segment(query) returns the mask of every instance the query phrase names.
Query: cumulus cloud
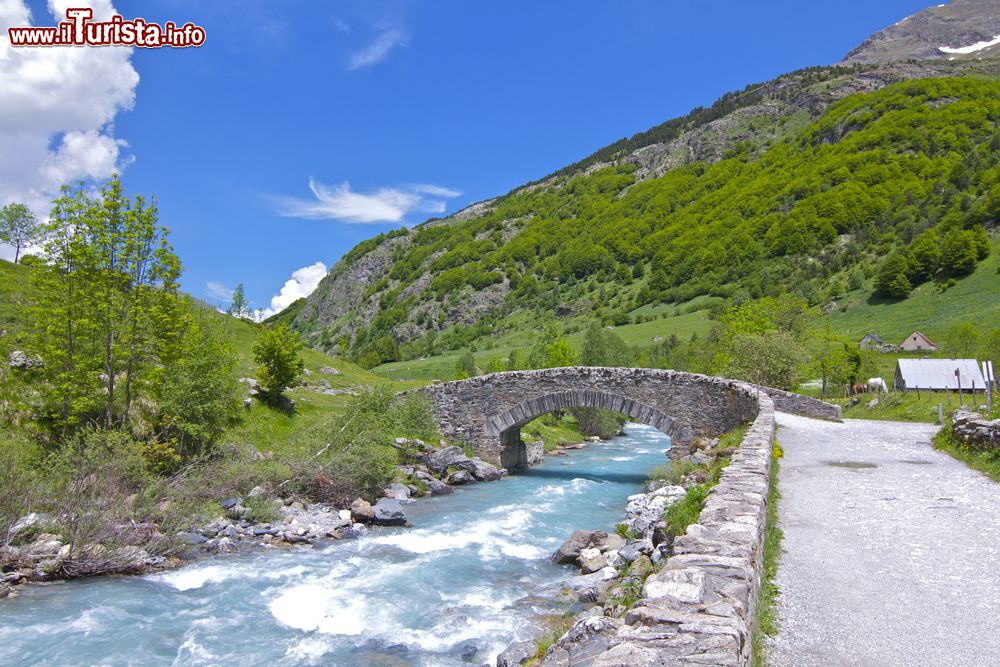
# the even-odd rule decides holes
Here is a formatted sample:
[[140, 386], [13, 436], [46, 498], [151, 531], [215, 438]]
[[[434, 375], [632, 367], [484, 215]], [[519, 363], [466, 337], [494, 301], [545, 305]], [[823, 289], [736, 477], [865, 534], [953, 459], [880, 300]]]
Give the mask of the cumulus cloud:
[[209, 281], [211, 282], [206, 283], [205, 292], [208, 296], [220, 302], [230, 302], [232, 299], [234, 294], [234, 290], [221, 283]]
[[460, 191], [435, 185], [421, 184], [398, 187], [387, 187], [364, 193], [353, 191], [347, 181], [334, 186], [327, 186], [310, 177], [309, 187], [315, 198], [308, 200], [284, 197], [274, 198], [278, 211], [281, 216], [311, 219], [332, 219], [350, 223], [380, 223], [387, 222], [398, 223], [411, 211], [436, 214], [444, 212], [448, 206], [445, 200], [460, 196]]
[[373, 42], [350, 56], [347, 63], [347, 70], [353, 71], [363, 68], [373, 66], [385, 60], [393, 49], [399, 46], [407, 46], [409, 39], [408, 33], [396, 28], [390, 28], [380, 33]]
[[[78, 0], [49, 0], [49, 16], [34, 18], [24, 0], [0, 0], [0, 206], [13, 201], [24, 202], [39, 216], [46, 215], [50, 201], [62, 184], [79, 179], [104, 178], [124, 165], [123, 150], [128, 144], [115, 136], [113, 122], [118, 112], [133, 108], [139, 76], [131, 62], [132, 49], [124, 47], [83, 48], [79, 47], [14, 48], [8, 43], [7, 28], [13, 26], [40, 25], [50, 26], [65, 18], [65, 8], [79, 5]], [[90, 0], [96, 20], [106, 20], [116, 12], [109, 0]]]
[[269, 307], [255, 311], [255, 318], [261, 320], [277, 313], [289, 306], [296, 300], [309, 296], [316, 288], [328, 271], [327, 266], [319, 261], [311, 265], [300, 268], [293, 272], [290, 279], [285, 282], [278, 294], [272, 297]]

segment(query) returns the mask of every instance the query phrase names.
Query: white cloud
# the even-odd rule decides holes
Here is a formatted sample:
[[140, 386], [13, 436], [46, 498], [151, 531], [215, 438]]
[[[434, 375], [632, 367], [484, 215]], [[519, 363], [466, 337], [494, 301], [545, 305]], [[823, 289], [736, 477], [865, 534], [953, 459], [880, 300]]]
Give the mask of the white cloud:
[[255, 311], [255, 318], [259, 321], [279, 312], [299, 299], [309, 296], [316, 288], [328, 271], [327, 266], [319, 261], [311, 265], [300, 268], [293, 272], [290, 279], [285, 282], [278, 295], [273, 296], [269, 307]]
[[[13, 201], [23, 202], [42, 218], [48, 213], [49, 203], [61, 184], [79, 179], [104, 178], [123, 166], [122, 150], [127, 144], [115, 136], [113, 122], [118, 112], [133, 108], [139, 76], [131, 62], [132, 49], [121, 47], [74, 47], [14, 48], [9, 45], [7, 27], [33, 25], [51, 26], [65, 18], [65, 8], [80, 5], [79, 0], [49, 0], [49, 15], [34, 21], [24, 0], [0, 0], [0, 206]], [[94, 8], [95, 20], [105, 20], [115, 13], [110, 0], [92, 0], [86, 3]]]
[[351, 223], [400, 222], [411, 211], [437, 214], [445, 211], [448, 206], [445, 200], [459, 196], [460, 192], [449, 188], [425, 184], [411, 185], [398, 188], [386, 187], [367, 193], [353, 191], [349, 183], [344, 182], [334, 186], [327, 186], [310, 177], [309, 186], [316, 198], [307, 200], [284, 197], [274, 198], [279, 214], [286, 217], [313, 219], [333, 219]]
[[429, 184], [414, 184], [407, 187], [415, 192], [446, 198], [454, 198], [460, 196], [461, 192], [453, 189]]
[[390, 52], [397, 46], [407, 46], [409, 39], [408, 33], [396, 28], [392, 28], [383, 31], [373, 42], [364, 48], [352, 54], [349, 58], [347, 64], [347, 70], [352, 71], [378, 64], [387, 58]]
[[221, 302], [229, 302], [232, 300], [234, 293], [234, 289], [229, 288], [223, 284], [211, 281], [206, 284], [205, 293], [212, 298]]

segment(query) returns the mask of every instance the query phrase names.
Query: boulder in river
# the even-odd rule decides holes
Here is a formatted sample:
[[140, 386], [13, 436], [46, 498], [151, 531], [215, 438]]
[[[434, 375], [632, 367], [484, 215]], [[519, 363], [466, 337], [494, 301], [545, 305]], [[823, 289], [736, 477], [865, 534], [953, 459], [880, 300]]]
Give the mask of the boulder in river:
[[497, 657], [497, 667], [518, 667], [524, 664], [535, 655], [536, 647], [535, 642], [527, 641], [513, 643]]
[[595, 548], [590, 548], [582, 549], [578, 560], [579, 562], [582, 574], [588, 574], [599, 571], [608, 566], [607, 561], [599, 549]]
[[433, 480], [428, 482], [427, 482], [430, 495], [435, 496], [445, 495], [453, 493], [453, 489], [448, 484], [438, 480]]
[[358, 498], [352, 502], [350, 510], [352, 518], [356, 523], [370, 523], [374, 518], [374, 511], [370, 503], [360, 498]]
[[385, 497], [395, 499], [401, 501], [410, 501], [410, 489], [404, 484], [396, 482], [389, 485], [383, 492]]
[[388, 526], [405, 525], [408, 520], [399, 501], [393, 498], [381, 498], [377, 502], [374, 508], [374, 522], [379, 525]]
[[432, 470], [439, 474], [451, 467], [462, 468], [462, 464], [468, 463], [469, 459], [461, 448], [456, 446], [448, 446], [434, 452], [427, 458], [427, 466]]
[[462, 485], [471, 483], [475, 481], [474, 477], [468, 472], [464, 470], [458, 470], [449, 475], [446, 480], [446, 483], [450, 485]]
[[652, 541], [648, 539], [643, 539], [639, 540], [631, 540], [627, 542], [625, 546], [618, 550], [619, 555], [626, 561], [630, 563], [637, 560], [642, 556], [652, 553], [654, 547]]
[[580, 552], [585, 549], [598, 546], [604, 542], [609, 535], [603, 531], [575, 531], [557, 550], [551, 558], [552, 562], [559, 564], [569, 564], [575, 562], [580, 556]]
[[488, 463], [476, 458], [472, 458], [461, 464], [461, 468], [469, 473], [478, 481], [495, 481], [500, 479], [502, 475], [499, 469]]

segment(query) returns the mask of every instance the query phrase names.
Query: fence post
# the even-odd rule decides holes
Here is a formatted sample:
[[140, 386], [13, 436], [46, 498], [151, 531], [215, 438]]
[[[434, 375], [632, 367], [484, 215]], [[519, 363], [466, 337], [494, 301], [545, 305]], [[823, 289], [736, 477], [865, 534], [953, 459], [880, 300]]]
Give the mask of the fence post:
[[943, 406], [940, 402], [937, 407], [938, 416], [937, 421], [938, 425], [943, 425], [944, 414], [943, 411]]
[[964, 404], [962, 390], [961, 378], [959, 369], [955, 369], [954, 373], [956, 378], [958, 389], [958, 393], [960, 406], [964, 407]]

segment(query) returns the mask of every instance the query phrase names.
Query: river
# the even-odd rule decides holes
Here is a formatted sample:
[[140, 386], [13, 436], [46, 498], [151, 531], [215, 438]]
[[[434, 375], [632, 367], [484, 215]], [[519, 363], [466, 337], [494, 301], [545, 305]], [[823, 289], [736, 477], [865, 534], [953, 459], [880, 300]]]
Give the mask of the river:
[[366, 665], [387, 667], [489, 664], [510, 642], [535, 638], [546, 614], [562, 613], [567, 605], [552, 601], [575, 568], [553, 565], [546, 559], [574, 529], [612, 529], [623, 517], [627, 496], [638, 492], [650, 469], [664, 461], [669, 441], [662, 433], [644, 425], [628, 424], [626, 435], [546, 460], [524, 474], [460, 489], [452, 495], [420, 500], [405, 507], [414, 528], [378, 528], [362, 539], [340, 541], [316, 549], [267, 550], [255, 547], [240, 555], [209, 558], [177, 570], [141, 577], [103, 578], [24, 588], [18, 598], [0, 602], [0, 665]]

